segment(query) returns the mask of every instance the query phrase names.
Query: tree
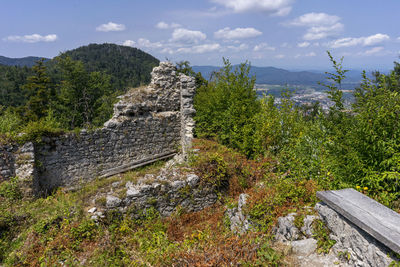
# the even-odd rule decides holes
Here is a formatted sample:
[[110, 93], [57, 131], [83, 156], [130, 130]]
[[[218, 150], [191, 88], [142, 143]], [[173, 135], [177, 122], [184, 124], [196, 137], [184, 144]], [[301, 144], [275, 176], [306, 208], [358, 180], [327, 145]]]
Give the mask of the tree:
[[46, 116], [48, 112], [51, 107], [51, 103], [52, 99], [55, 95], [54, 87], [49, 76], [48, 76], [46, 72], [46, 68], [44, 65], [44, 59], [43, 59], [36, 62], [32, 69], [34, 73], [33, 75], [27, 78], [27, 83], [23, 87], [23, 89], [27, 90], [29, 98], [25, 108], [25, 115], [27, 120], [36, 121]]
[[201, 72], [196, 73], [192, 68], [189, 61], [181, 61], [176, 63], [177, 72], [180, 73], [190, 76], [195, 78], [196, 86], [198, 88], [202, 86], [206, 86], [208, 82], [207, 81], [202, 75]]
[[240, 65], [234, 69], [229, 61], [224, 59], [224, 67], [214, 77], [214, 79], [207, 84], [198, 88], [194, 101], [196, 112], [195, 121], [196, 119], [196, 134], [201, 137], [215, 137], [224, 144], [230, 145], [231, 147], [243, 150], [244, 140], [248, 138], [244, 137], [252, 133], [251, 128], [247, 127], [252, 118], [260, 109], [260, 102], [258, 101], [256, 92], [254, 89], [255, 78], [249, 76], [250, 66], [247, 62]]
[[110, 83], [110, 77], [107, 75], [100, 72], [90, 72], [86, 71], [82, 62], [73, 60], [67, 56], [65, 57], [59, 57], [57, 60], [62, 73], [62, 79], [60, 87], [60, 92], [58, 100], [59, 103], [58, 108], [61, 121], [65, 127], [72, 129], [78, 127], [88, 127], [92, 126], [95, 120], [97, 125], [104, 121], [102, 119], [98, 120], [95, 119], [99, 117], [105, 118], [109, 116], [111, 107], [106, 109], [103, 103], [113, 102], [104, 98], [114, 98]]

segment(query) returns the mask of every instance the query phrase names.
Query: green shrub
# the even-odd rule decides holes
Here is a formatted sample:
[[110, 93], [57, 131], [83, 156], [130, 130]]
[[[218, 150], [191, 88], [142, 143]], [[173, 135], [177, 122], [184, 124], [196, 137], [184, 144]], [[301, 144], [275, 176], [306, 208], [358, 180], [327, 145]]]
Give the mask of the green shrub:
[[37, 121], [30, 121], [22, 130], [23, 134], [16, 139], [20, 142], [23, 143], [30, 141], [41, 142], [43, 137], [48, 137], [57, 136], [63, 133], [63, 131], [60, 127], [60, 124], [54, 116], [52, 112], [49, 112], [47, 116]]
[[8, 134], [6, 133], [12, 134], [18, 132], [18, 131], [21, 126], [22, 122], [18, 115], [16, 113], [9, 110], [6, 110], [0, 117], [0, 134]]
[[222, 143], [245, 152], [245, 141], [247, 136], [252, 134], [251, 127], [246, 127], [251, 119], [260, 109], [260, 104], [257, 98], [256, 92], [254, 89], [255, 77], [249, 77], [250, 66], [246, 63], [240, 65], [233, 70], [233, 68], [229, 61], [224, 59], [224, 66], [219, 72], [215, 73], [213, 80], [198, 89], [194, 100], [194, 104], [196, 111], [195, 122], [196, 120], [196, 134], [200, 137], [215, 137]]
[[71, 231], [75, 240], [80, 241], [85, 240], [83, 239], [93, 240], [96, 235], [98, 231], [98, 226], [93, 220], [87, 219], [81, 222], [77, 227], [72, 227]]
[[9, 181], [5, 181], [0, 184], [0, 196], [12, 201], [13, 200], [17, 200], [22, 198], [22, 193], [20, 189], [19, 184], [18, 177], [13, 177], [15, 178], [11, 178]]
[[320, 220], [314, 220], [313, 224], [312, 225], [313, 237], [317, 239], [317, 252], [327, 254], [330, 250], [333, 245], [335, 245], [336, 241], [331, 239], [330, 240], [329, 234], [330, 236], [330, 231], [324, 223]]

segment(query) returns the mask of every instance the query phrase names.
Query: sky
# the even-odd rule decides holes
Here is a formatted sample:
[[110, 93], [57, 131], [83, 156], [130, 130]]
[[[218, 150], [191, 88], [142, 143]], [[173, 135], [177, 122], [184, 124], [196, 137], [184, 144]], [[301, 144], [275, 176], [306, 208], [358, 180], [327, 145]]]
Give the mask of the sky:
[[332, 66], [325, 51], [329, 50], [336, 59], [344, 57], [343, 65], [348, 69], [385, 70], [393, 67], [393, 61], [399, 61], [400, 49], [400, 28], [398, 27], [400, 7], [400, 0], [209, 0], [34, 0], [1, 0], [0, 31], [0, 55], [15, 58], [29, 56], [36, 56], [52, 58], [61, 52], [92, 43], [112, 43], [135, 47], [151, 54], [161, 60], [179, 61], [187, 60], [193, 65], [222, 65], [223, 56], [235, 64], [247, 61], [256, 66], [272, 66], [295, 70], [311, 70], [326, 69]]

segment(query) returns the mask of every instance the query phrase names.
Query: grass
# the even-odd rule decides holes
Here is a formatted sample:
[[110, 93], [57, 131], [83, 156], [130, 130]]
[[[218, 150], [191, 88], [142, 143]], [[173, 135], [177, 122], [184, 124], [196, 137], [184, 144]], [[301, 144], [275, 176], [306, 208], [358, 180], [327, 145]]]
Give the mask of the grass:
[[[29, 201], [23, 199], [14, 194], [15, 186], [7, 182], [0, 185], [6, 193], [0, 193], [0, 263], [6, 266], [55, 266], [63, 264], [69, 266], [229, 266], [233, 263], [244, 266], [278, 266], [293, 265], [283, 248], [275, 247], [272, 240], [271, 228], [279, 216], [283, 216], [305, 205], [311, 205], [316, 201], [314, 196], [318, 186], [311, 181], [303, 181], [285, 180], [285, 175], [275, 171], [276, 162], [270, 159], [248, 160], [242, 155], [212, 141], [196, 140], [193, 147], [201, 150], [197, 156], [192, 157], [190, 165], [201, 178], [201, 183], [214, 183], [220, 192], [220, 197], [215, 205], [198, 212], [186, 213], [179, 208], [168, 218], [161, 218], [154, 208], [142, 212], [146, 215], [134, 220], [128, 215], [110, 211], [98, 225], [91, 220], [86, 212], [89, 207], [90, 200], [109, 191], [113, 183], [120, 182], [118, 186], [113, 188], [114, 192], [124, 189], [127, 181], [135, 182], [146, 174], [156, 174], [165, 164], [160, 162], [120, 175], [105, 179], [96, 180], [73, 192], [57, 191], [50, 196]], [[227, 207], [236, 205], [240, 193], [246, 193], [250, 195], [246, 212], [259, 226], [255, 231], [238, 236], [232, 234], [226, 222], [225, 212]], [[182, 166], [182, 172], [188, 171], [188, 166]]]

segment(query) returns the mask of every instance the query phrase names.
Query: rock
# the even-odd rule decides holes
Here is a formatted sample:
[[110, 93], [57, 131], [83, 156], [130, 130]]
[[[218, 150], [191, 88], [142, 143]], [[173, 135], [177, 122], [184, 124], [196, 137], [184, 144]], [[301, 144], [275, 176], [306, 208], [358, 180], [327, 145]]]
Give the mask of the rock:
[[117, 197], [111, 195], [107, 195], [106, 200], [106, 207], [110, 209], [116, 208], [117, 207], [121, 204], [122, 200]]
[[189, 174], [188, 176], [187, 174], [187, 179], [186, 179], [188, 183], [191, 187], [195, 187], [198, 183], [200, 180], [200, 179], [197, 175], [193, 174]]
[[292, 251], [294, 254], [301, 255], [309, 255], [315, 251], [317, 247], [317, 240], [313, 239], [314, 238], [310, 238], [308, 239], [293, 241], [291, 243]]
[[97, 211], [97, 209], [98, 208], [94, 207], [90, 209], [89, 208], [88, 213], [93, 213]]
[[226, 217], [227, 215], [230, 222], [230, 227], [231, 231], [237, 234], [242, 234], [250, 230], [252, 226], [251, 223], [242, 212], [243, 207], [246, 205], [246, 201], [249, 196], [250, 195], [244, 194], [239, 195], [238, 206], [237, 208], [228, 209], [226, 212]]
[[356, 226], [332, 209], [323, 203], [317, 203], [315, 207], [323, 221], [331, 231], [330, 238], [335, 240], [336, 244], [331, 249], [336, 253], [349, 253], [350, 257], [349, 263], [354, 266], [388, 266], [395, 258], [390, 257], [390, 251], [371, 236]]
[[294, 221], [296, 213], [291, 213], [285, 217], [282, 217], [278, 218], [278, 225], [273, 231], [275, 235], [275, 240], [284, 242], [296, 240], [299, 238], [300, 232], [298, 228], [294, 225]]
[[121, 183], [120, 181], [119, 181], [115, 181], [117, 182], [114, 182], [110, 185], [114, 188], [118, 187]]
[[308, 215], [306, 216], [305, 216], [303, 225], [300, 230], [305, 236], [309, 238], [313, 236], [312, 228], [312, 224], [317, 217], [313, 215]]

